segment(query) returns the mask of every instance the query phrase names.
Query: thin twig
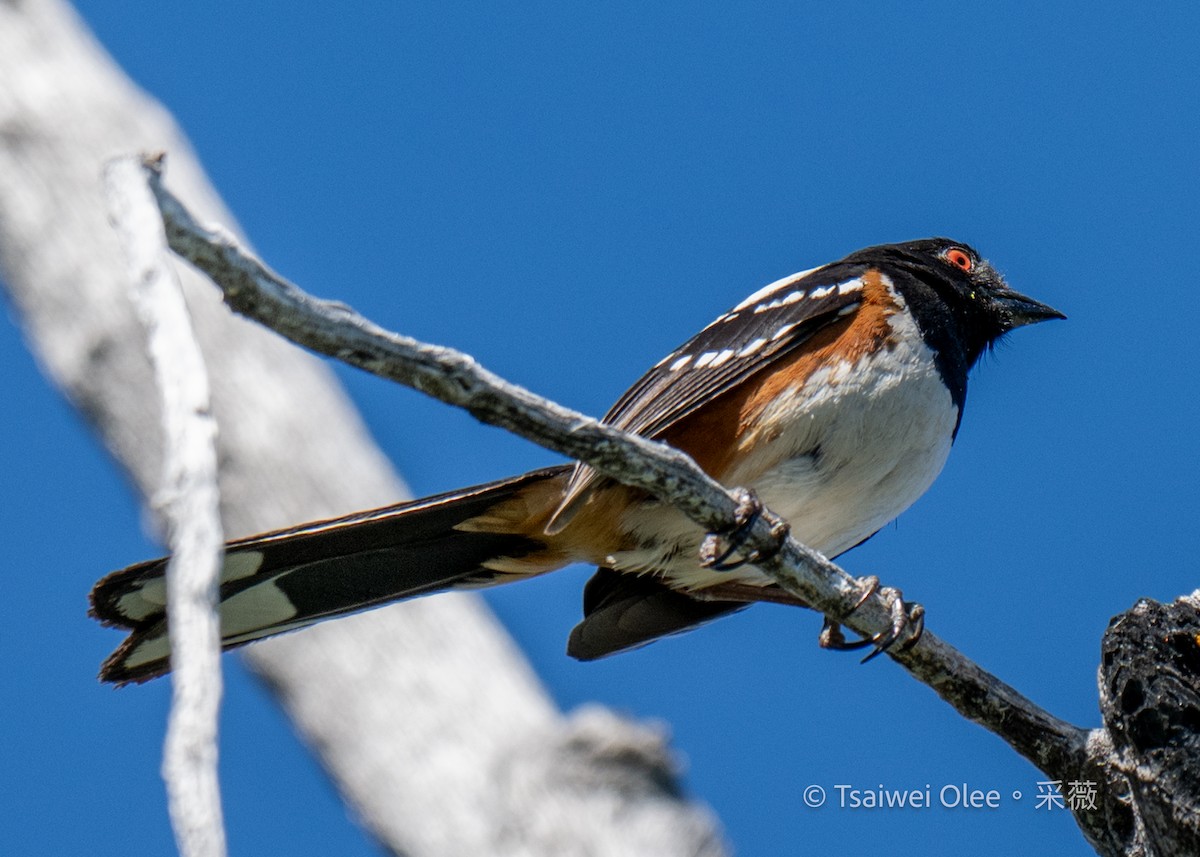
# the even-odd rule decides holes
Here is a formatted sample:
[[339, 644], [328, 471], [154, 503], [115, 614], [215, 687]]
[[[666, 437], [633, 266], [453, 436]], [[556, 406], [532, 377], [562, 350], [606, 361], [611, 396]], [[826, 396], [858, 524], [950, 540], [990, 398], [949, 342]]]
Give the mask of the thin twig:
[[164, 748], [163, 773], [167, 788], [170, 818], [180, 852], [185, 857], [224, 857], [226, 848], [217, 771], [218, 714], [221, 695], [220, 642], [216, 595], [223, 539], [218, 510], [216, 428], [210, 412], [207, 376], [178, 279], [170, 264], [161, 219], [147, 185], [148, 163], [128, 156], [110, 161], [105, 172], [106, 193], [111, 219], [129, 259], [132, 298], [145, 327], [162, 403], [165, 439], [164, 486], [159, 505], [167, 522], [172, 555], [167, 574], [167, 612], [170, 629], [173, 696]]
[[[162, 186], [160, 174], [154, 173], [152, 185], [165, 221], [170, 248], [212, 277], [233, 309], [305, 347], [422, 391], [442, 401], [465, 409], [483, 422], [501, 427], [543, 446], [586, 463], [615, 480], [644, 489], [682, 510], [708, 532], [728, 532], [735, 527], [736, 497], [705, 474], [683, 452], [620, 430], [548, 401], [485, 370], [470, 357], [452, 349], [426, 344], [382, 329], [343, 304], [315, 299], [269, 269], [222, 230], [198, 224], [181, 202]], [[890, 655], [967, 717], [995, 733], [1051, 776], [1080, 757], [1087, 732], [1049, 714], [927, 630], [915, 646]], [[755, 563], [785, 589], [827, 615], [845, 617], [843, 624], [868, 637], [891, 626], [891, 600], [885, 592], [872, 594], [853, 611], [866, 590], [864, 585], [816, 552], [789, 537], [771, 559]], [[777, 543], [766, 514], [753, 523], [745, 547], [768, 555]]]

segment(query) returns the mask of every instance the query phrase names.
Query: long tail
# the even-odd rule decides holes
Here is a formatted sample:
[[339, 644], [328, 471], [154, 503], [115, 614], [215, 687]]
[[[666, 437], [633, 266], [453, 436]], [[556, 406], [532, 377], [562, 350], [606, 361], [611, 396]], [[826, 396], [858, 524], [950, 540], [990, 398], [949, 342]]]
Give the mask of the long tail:
[[[249, 642], [402, 599], [449, 589], [483, 586], [544, 572], [567, 563], [536, 536], [559, 500], [571, 467], [561, 466], [423, 499], [228, 543], [220, 582], [220, 612], [223, 649], [231, 649]], [[149, 680], [169, 671], [169, 646], [165, 610], [165, 557], [119, 570], [102, 579], [91, 592], [91, 614], [106, 625], [130, 629], [130, 635], [101, 667], [100, 679], [119, 684]]]

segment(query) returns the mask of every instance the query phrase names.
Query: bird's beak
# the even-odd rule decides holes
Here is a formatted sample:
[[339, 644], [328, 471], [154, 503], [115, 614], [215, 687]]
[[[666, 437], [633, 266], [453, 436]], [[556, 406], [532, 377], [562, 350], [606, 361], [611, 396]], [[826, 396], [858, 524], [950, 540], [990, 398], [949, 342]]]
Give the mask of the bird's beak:
[[1008, 322], [1009, 329], [1041, 322], [1052, 319], [1066, 319], [1065, 315], [1058, 310], [1015, 291], [1006, 288], [994, 293], [994, 299], [1001, 309]]

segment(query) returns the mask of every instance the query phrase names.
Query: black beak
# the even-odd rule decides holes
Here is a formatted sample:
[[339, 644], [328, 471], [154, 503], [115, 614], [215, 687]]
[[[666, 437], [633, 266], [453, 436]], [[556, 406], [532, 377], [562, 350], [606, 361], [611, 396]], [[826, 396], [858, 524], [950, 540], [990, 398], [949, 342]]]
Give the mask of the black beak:
[[1066, 315], [1053, 308], [1012, 290], [1005, 288], [994, 293], [994, 299], [1007, 323], [1007, 328], [1011, 329], [1052, 319], [1065, 319]]

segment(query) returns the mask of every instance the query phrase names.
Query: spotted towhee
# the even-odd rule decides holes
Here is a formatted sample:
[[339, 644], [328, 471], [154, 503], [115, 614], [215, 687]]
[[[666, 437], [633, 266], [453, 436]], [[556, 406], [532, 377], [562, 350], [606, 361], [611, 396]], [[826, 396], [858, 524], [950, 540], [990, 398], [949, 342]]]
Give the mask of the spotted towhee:
[[[929, 487], [944, 465], [962, 416], [968, 372], [986, 348], [1012, 329], [1063, 315], [1008, 288], [999, 274], [968, 245], [939, 238], [866, 248], [828, 265], [783, 278], [754, 293], [651, 368], [608, 412], [605, 422], [679, 447], [720, 483], [753, 488], [764, 505], [786, 519], [798, 540], [833, 558], [865, 540], [907, 508]], [[568, 653], [585, 661], [628, 649], [762, 600], [798, 603], [751, 564], [720, 572], [699, 559], [703, 531], [672, 507], [578, 465], [553, 467], [451, 493], [232, 542], [227, 546], [220, 587], [222, 640], [227, 648], [397, 600], [449, 589], [479, 587], [531, 577], [580, 561], [600, 566], [583, 593], [583, 620], [570, 635]], [[93, 616], [132, 633], [102, 667], [102, 679], [119, 683], [150, 679], [169, 669], [163, 558], [118, 571], [100, 581], [91, 594]]]

